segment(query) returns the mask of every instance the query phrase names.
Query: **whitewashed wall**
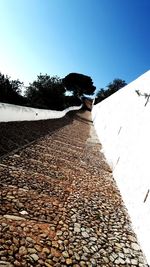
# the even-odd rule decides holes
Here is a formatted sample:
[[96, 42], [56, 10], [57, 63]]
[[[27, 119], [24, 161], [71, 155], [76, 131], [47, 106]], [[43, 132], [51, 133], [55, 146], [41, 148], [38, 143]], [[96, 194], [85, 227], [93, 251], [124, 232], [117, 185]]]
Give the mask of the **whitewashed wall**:
[[113, 170], [113, 174], [119, 188], [128, 211], [131, 218], [134, 230], [138, 237], [139, 242], [146, 256], [148, 262], [150, 265], [150, 191], [145, 202], [146, 195], [150, 189], [150, 101], [146, 105], [146, 97], [137, 95], [136, 90], [143, 94], [145, 93], [150, 94], [150, 70], [137, 79], [119, 91], [102, 102], [93, 107], [92, 114], [95, 127], [100, 141], [102, 145], [102, 149], [109, 164]]
[[27, 121], [40, 120], [51, 119], [60, 118], [66, 115], [67, 112], [74, 110], [78, 110], [82, 107], [80, 106], [78, 106], [70, 107], [62, 111], [49, 110], [39, 109], [32, 108], [14, 105], [2, 103], [0, 103], [0, 122], [17, 121]]

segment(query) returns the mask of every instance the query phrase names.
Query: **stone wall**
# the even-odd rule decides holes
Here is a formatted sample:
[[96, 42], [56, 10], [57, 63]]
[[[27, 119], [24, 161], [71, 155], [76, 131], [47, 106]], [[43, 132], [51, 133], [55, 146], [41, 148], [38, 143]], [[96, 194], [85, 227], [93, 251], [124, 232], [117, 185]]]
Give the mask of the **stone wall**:
[[79, 110], [81, 107], [82, 106], [78, 106], [70, 107], [62, 111], [50, 110], [38, 109], [27, 107], [14, 105], [10, 104], [0, 103], [0, 122], [17, 121], [27, 121], [40, 120], [51, 119], [60, 118], [66, 115], [67, 112], [75, 110]]

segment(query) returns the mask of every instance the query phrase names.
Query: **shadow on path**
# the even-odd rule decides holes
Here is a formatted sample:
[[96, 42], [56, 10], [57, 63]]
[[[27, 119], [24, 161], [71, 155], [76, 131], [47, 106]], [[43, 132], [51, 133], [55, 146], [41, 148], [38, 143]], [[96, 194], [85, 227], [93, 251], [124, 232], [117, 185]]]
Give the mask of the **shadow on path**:
[[9, 122], [1, 122], [0, 125], [0, 157], [1, 157], [13, 151], [14, 150], [19, 149], [24, 146], [38, 139], [39, 138], [52, 133], [68, 124], [72, 124], [75, 114], [75, 112], [70, 112], [70, 113], [63, 117], [64, 118], [47, 120], [33, 121]]

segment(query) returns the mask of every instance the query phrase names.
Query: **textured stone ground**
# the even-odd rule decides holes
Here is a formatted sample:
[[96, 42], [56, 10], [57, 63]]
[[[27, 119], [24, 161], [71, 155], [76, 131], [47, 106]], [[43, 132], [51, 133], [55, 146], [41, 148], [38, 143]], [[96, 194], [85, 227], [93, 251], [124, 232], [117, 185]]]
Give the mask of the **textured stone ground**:
[[[53, 266], [57, 267], [61, 266], [88, 267], [100, 266], [104, 267], [111, 266], [129, 266], [133, 267], [138, 266], [142, 267], [147, 266], [130, 223], [128, 216], [123, 204], [110, 170], [103, 156], [100, 152], [100, 145], [97, 140], [91, 120], [89, 111], [84, 113], [79, 113], [73, 117], [67, 116], [60, 120], [34, 123], [30, 123], [30, 127], [26, 144], [30, 141], [35, 141], [19, 149], [20, 145], [25, 145], [25, 130], [22, 132], [27, 126], [23, 122], [24, 128], [17, 125], [15, 129], [16, 133], [16, 140], [11, 148], [7, 144], [6, 140], [9, 139], [8, 129], [6, 124], [1, 124], [1, 131], [5, 141], [1, 146], [1, 156], [12, 149], [12, 152], [2, 157], [0, 163], [1, 208], [0, 209], [0, 267], [5, 266], [35, 266], [40, 267], [45, 266], [49, 267]], [[23, 141], [18, 146], [18, 140]]]

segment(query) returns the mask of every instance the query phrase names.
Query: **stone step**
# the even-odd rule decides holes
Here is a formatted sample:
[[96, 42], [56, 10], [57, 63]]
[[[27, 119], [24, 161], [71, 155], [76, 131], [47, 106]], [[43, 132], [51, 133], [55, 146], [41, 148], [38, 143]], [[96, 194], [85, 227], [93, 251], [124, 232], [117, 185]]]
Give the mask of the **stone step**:
[[9, 214], [15, 216], [20, 216], [25, 219], [28, 220], [35, 220], [41, 222], [51, 223], [55, 224], [55, 222], [60, 220], [63, 215], [66, 211], [66, 210], [63, 206], [63, 204], [67, 196], [67, 191], [64, 186], [63, 190], [63, 194], [65, 194], [65, 199], [60, 197], [59, 195], [62, 191], [59, 190], [59, 194], [54, 194], [53, 190], [49, 188], [49, 194], [43, 190], [43, 192], [39, 193], [38, 191], [30, 189], [19, 188], [16, 186], [10, 186], [6, 185], [5, 187], [3, 184], [3, 191], [1, 195], [1, 200], [3, 203], [3, 205], [0, 211], [0, 215], [4, 215]]
[[63, 143], [66, 143], [72, 146], [75, 146], [81, 148], [79, 147], [84, 148], [85, 146], [85, 142], [79, 141], [78, 139], [78, 141], [73, 139], [72, 136], [70, 139], [62, 137], [63, 136], [51, 136], [49, 139], [49, 141], [55, 141]]
[[65, 140], [69, 140], [69, 142], [72, 141], [79, 143], [84, 144], [84, 141], [85, 137], [81, 135], [79, 135], [78, 139], [76, 135], [75, 136], [69, 135], [71, 134], [68, 135], [67, 133], [63, 132], [61, 132], [61, 130], [57, 132], [52, 135], [52, 137], [56, 138], [57, 140], [57, 138]]
[[40, 145], [44, 145], [43, 144], [49, 147], [54, 147], [56, 144], [56, 147], [61, 147], [63, 151], [63, 147], [65, 150], [69, 148], [70, 149], [82, 151], [85, 147], [86, 146], [76, 146], [78, 145], [68, 143], [66, 139], [66, 143], [65, 140], [61, 141], [56, 139], [48, 139], [50, 138], [43, 140], [39, 140], [38, 144]]
[[56, 196], [61, 199], [64, 198], [64, 193], [66, 193], [68, 189], [67, 189], [70, 185], [72, 182], [72, 178], [68, 176], [68, 178], [66, 175], [64, 180], [60, 175], [56, 180], [56, 173], [52, 172], [50, 176], [48, 176], [34, 172], [31, 172], [31, 170], [24, 170], [20, 168], [11, 167], [11, 166], [0, 165], [0, 175], [1, 179], [0, 182], [1, 186], [5, 185], [6, 186], [17, 186], [18, 188], [22, 188], [26, 190], [33, 190], [40, 194], [42, 193], [51, 196]]
[[[70, 157], [74, 156], [72, 157], [80, 158], [84, 156], [84, 151], [82, 150], [80, 151], [74, 148], [74, 149], [69, 146], [65, 147], [64, 145], [63, 150], [61, 145], [57, 143], [53, 144], [53, 142], [50, 146], [38, 143], [39, 144], [35, 144], [34, 148], [36, 149], [34, 150], [38, 150], [42, 152], [43, 149], [43, 153], [50, 153], [56, 151], [57, 154], [58, 152], [60, 156], [64, 154], [68, 155]], [[33, 149], [33, 146], [32, 147]]]
[[[48, 163], [53, 169], [53, 166], [61, 167], [71, 169], [83, 168], [87, 168], [87, 167], [84, 161], [83, 161], [79, 158], [77, 158], [69, 154], [65, 154], [61, 155], [59, 150], [57, 153], [57, 162], [56, 159], [56, 152], [54, 149], [53, 153], [44, 153], [44, 156], [41, 152], [41, 151], [28, 148], [25, 149], [21, 151], [17, 151], [19, 152], [13, 155], [13, 158], [17, 157], [16, 158], [18, 159], [19, 157], [21, 162], [27, 159], [33, 160], [37, 161], [37, 165], [39, 161], [44, 163]], [[2, 161], [5, 162], [7, 161]], [[79, 165], [76, 165], [77, 164]]]

